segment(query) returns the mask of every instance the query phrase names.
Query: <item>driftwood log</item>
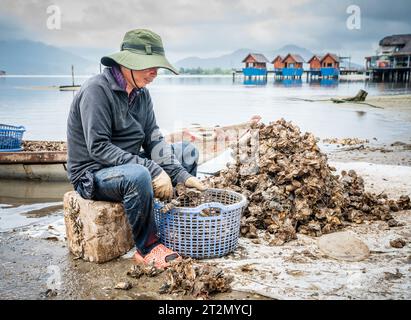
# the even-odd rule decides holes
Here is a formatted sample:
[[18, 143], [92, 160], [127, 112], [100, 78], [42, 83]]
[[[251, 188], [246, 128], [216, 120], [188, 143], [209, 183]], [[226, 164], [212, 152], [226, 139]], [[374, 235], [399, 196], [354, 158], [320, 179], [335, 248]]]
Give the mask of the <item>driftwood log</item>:
[[354, 102], [364, 102], [368, 94], [366, 91], [361, 89], [354, 97], [343, 98], [341, 99], [331, 98], [331, 102], [332, 101], [335, 103]]

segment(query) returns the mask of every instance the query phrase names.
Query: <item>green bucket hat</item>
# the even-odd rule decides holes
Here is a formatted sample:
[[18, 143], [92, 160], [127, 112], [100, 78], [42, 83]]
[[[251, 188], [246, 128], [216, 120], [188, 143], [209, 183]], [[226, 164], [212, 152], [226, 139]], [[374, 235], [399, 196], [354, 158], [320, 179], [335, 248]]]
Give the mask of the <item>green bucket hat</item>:
[[178, 75], [178, 72], [169, 62], [166, 58], [162, 41], [160, 36], [150, 30], [142, 29], [130, 30], [125, 35], [121, 47], [121, 51], [101, 58], [101, 63], [106, 66], [110, 67], [117, 64], [121, 65], [132, 70], [141, 70], [154, 67], [163, 68], [167, 69]]

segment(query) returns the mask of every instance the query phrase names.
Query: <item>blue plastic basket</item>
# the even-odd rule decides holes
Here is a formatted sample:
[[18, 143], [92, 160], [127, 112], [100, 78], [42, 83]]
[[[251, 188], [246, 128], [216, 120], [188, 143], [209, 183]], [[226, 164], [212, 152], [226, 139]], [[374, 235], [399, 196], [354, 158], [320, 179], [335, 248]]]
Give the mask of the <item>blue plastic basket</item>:
[[24, 126], [14, 126], [2, 124], [0, 124], [0, 152], [8, 152], [21, 151], [22, 149], [21, 145], [22, 141], [23, 134], [25, 130]]
[[[206, 258], [221, 257], [235, 250], [238, 244], [238, 240], [240, 231], [240, 220], [247, 203], [245, 196], [232, 191], [217, 189], [208, 189], [204, 194], [200, 205], [193, 207], [188, 202], [183, 204], [184, 206], [174, 208], [164, 214], [160, 211], [166, 203], [156, 201], [154, 207], [155, 217], [161, 242], [166, 246], [176, 251], [183, 256], [187, 256], [198, 259]], [[203, 209], [210, 209], [214, 211], [216, 215], [208, 216], [202, 216]]]

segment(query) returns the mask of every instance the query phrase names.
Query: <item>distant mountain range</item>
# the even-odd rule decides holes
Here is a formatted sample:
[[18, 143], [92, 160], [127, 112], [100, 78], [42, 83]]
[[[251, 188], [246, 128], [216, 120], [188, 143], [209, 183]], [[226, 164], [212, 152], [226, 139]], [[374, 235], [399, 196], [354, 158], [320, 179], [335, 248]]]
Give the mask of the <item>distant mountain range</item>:
[[[29, 40], [2, 40], [0, 43], [0, 70], [4, 70], [8, 74], [45, 74], [49, 75], [56, 74], [71, 74], [71, 65], [74, 65], [75, 70], [75, 74], [91, 74], [99, 72], [99, 61], [102, 55], [115, 52], [115, 49], [103, 49], [68, 47], [64, 48], [60, 48]], [[270, 62], [278, 55], [285, 55], [288, 53], [296, 53], [300, 55], [307, 61], [314, 53], [304, 48], [293, 45], [288, 45], [269, 52], [262, 52], [258, 50], [245, 48], [237, 50], [231, 53], [212, 58], [189, 57], [178, 61], [173, 64], [178, 68], [194, 68], [211, 69], [218, 68], [225, 69], [240, 68], [243, 66], [242, 61], [248, 53], [263, 53]], [[351, 67], [361, 68], [362, 66], [351, 62]]]
[[[223, 55], [219, 57], [208, 58], [190, 57], [177, 61], [175, 64], [177, 68], [195, 68], [210, 69], [214, 68], [229, 69], [238, 69], [243, 67], [244, 65], [241, 61], [250, 53], [263, 53], [270, 63], [278, 54], [284, 56], [290, 53], [299, 54], [307, 63], [314, 53], [307, 49], [294, 45], [287, 45], [278, 49], [267, 52], [260, 52], [262, 51], [246, 48], [237, 50], [230, 54]], [[360, 69], [364, 66], [351, 62], [350, 67]]]
[[242, 61], [249, 53], [261, 53], [265, 55], [267, 59], [271, 62], [277, 55], [285, 55], [288, 53], [295, 53], [300, 55], [307, 60], [314, 54], [307, 49], [292, 45], [286, 45], [277, 50], [273, 50], [269, 52], [262, 52], [258, 50], [246, 48], [241, 49], [237, 50], [230, 54], [223, 55], [219, 57], [211, 58], [207, 58], [191, 57], [180, 60], [174, 64], [179, 68], [197, 68], [199, 67], [205, 69], [216, 68], [229, 69], [236, 68], [240, 68], [243, 66]]
[[89, 60], [65, 50], [39, 42], [27, 40], [4, 40], [0, 42], [0, 70], [4, 70], [8, 74], [71, 74], [71, 65], [75, 65], [75, 74], [88, 74], [98, 71], [98, 65], [93, 66], [93, 63]]

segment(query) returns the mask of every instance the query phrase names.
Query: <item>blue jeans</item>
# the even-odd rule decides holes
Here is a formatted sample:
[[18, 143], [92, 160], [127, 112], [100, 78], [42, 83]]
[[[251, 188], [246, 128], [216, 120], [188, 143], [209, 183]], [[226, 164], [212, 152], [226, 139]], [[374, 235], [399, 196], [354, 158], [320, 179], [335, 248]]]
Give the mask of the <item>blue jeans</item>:
[[[102, 169], [94, 173], [95, 194], [93, 200], [118, 202], [122, 202], [130, 224], [136, 248], [143, 255], [147, 254], [154, 245], [158, 244], [159, 240], [157, 233], [157, 228], [154, 217], [153, 206], [154, 193], [153, 195], [152, 180], [149, 172], [144, 166], [137, 164], [128, 164]], [[176, 157], [182, 165], [191, 175], [196, 176], [198, 159], [198, 150], [191, 144], [187, 142], [171, 144], [172, 150]], [[139, 155], [149, 158], [144, 154]]]

